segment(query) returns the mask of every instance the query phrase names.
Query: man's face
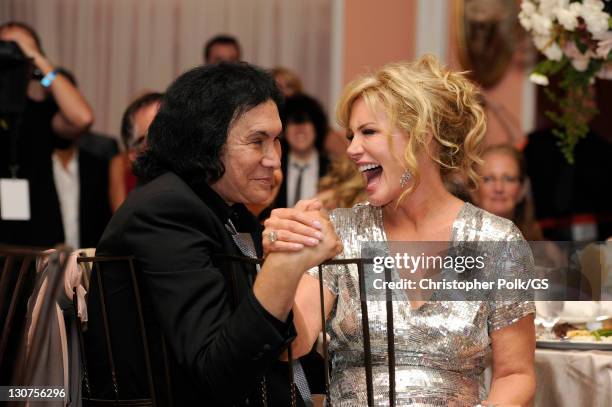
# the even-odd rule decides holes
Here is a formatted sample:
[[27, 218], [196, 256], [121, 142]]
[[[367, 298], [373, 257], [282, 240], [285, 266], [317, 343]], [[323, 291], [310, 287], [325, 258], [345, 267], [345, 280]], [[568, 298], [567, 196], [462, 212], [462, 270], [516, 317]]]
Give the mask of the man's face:
[[207, 64], [215, 64], [223, 61], [228, 62], [238, 62], [240, 58], [239, 52], [236, 46], [233, 44], [217, 43], [210, 48], [209, 58], [208, 56]]
[[221, 179], [210, 186], [228, 203], [264, 204], [272, 193], [274, 186], [274, 170], [280, 168], [280, 143], [279, 139], [282, 129], [282, 125], [276, 104], [270, 100], [253, 108], [245, 113], [231, 125], [226, 143], [221, 158], [225, 168], [225, 172]]
[[310, 152], [315, 148], [316, 132], [312, 122], [306, 122], [304, 123], [287, 123], [285, 131], [285, 137], [291, 151], [296, 154], [305, 154]]
[[146, 149], [146, 139], [149, 128], [159, 109], [159, 101], [148, 105], [136, 111], [133, 117], [133, 137], [129, 152], [129, 157], [130, 161], [134, 162], [139, 154]]

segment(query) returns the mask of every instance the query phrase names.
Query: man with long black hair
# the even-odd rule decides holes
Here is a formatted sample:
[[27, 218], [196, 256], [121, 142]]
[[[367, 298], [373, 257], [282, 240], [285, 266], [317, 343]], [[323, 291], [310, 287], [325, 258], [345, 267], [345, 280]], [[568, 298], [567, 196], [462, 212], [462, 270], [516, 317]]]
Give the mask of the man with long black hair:
[[[340, 245], [327, 219], [315, 211], [302, 213], [308, 236], [288, 245], [293, 251], [270, 254], [258, 272], [253, 265], [225, 262], [218, 255], [262, 257], [261, 226], [243, 205], [265, 202], [272, 190], [274, 171], [280, 167], [280, 136], [282, 128], [279, 114], [282, 98], [272, 78], [265, 72], [249, 64], [220, 64], [196, 68], [182, 75], [168, 89], [149, 131], [146, 150], [136, 161], [136, 173], [143, 184], [132, 192], [110, 222], [97, 248], [97, 254], [105, 256], [134, 255], [148, 334], [158, 403], [163, 405], [258, 406], [289, 406], [291, 397], [288, 372], [294, 367], [278, 361], [295, 334], [291, 311], [297, 285], [302, 275], [292, 270], [310, 267], [336, 255]], [[120, 398], [142, 398], [148, 393], [134, 299], [129, 288], [130, 275], [126, 269], [112, 265], [103, 271], [106, 309], [109, 316]], [[88, 360], [92, 392], [112, 397], [112, 385], [105, 356], [104, 331], [100, 316], [102, 306], [94, 272], [89, 302]], [[158, 367], [163, 365], [163, 349], [158, 339], [163, 335], [168, 346], [170, 390], [163, 384], [165, 380]], [[297, 406], [306, 405], [298, 395]]]

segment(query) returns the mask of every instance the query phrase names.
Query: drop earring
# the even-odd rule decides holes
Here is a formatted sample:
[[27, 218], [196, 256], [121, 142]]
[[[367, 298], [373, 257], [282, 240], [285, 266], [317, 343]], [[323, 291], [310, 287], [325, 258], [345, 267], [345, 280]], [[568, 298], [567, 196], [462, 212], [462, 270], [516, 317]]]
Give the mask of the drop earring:
[[401, 188], [405, 188], [413, 177], [413, 174], [409, 171], [411, 170], [406, 169], [403, 173], [400, 179], [400, 184]]

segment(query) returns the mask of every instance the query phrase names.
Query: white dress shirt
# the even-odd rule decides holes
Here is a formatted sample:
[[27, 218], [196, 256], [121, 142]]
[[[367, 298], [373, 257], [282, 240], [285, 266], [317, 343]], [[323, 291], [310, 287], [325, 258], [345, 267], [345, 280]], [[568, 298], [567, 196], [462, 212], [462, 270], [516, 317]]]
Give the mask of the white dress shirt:
[[298, 160], [292, 153], [289, 153], [287, 175], [287, 206], [292, 207], [298, 202], [294, 200], [299, 172], [299, 167], [307, 166], [303, 171], [300, 196], [298, 200], [305, 199], [310, 199], [315, 197], [318, 191], [319, 173], [319, 155], [316, 149], [307, 161]]
[[78, 151], [75, 152], [68, 163], [67, 167], [63, 166], [61, 161], [56, 154], [52, 154], [53, 175], [59, 203], [64, 231], [65, 243], [75, 249], [80, 248], [79, 217], [79, 210], [80, 190], [78, 160]]

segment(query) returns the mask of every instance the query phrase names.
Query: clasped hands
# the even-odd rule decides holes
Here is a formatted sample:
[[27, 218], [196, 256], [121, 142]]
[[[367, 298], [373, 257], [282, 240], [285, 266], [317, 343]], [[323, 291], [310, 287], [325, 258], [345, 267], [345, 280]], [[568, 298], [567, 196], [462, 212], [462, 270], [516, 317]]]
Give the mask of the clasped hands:
[[325, 261], [334, 257], [342, 251], [342, 243], [336, 234], [327, 214], [322, 208], [321, 203], [315, 199], [299, 201], [294, 208], [283, 208], [273, 210], [270, 217], [264, 223], [265, 228], [262, 235], [264, 252], [266, 256], [275, 253], [282, 253], [291, 257], [291, 262], [306, 269], [316, 266]]

